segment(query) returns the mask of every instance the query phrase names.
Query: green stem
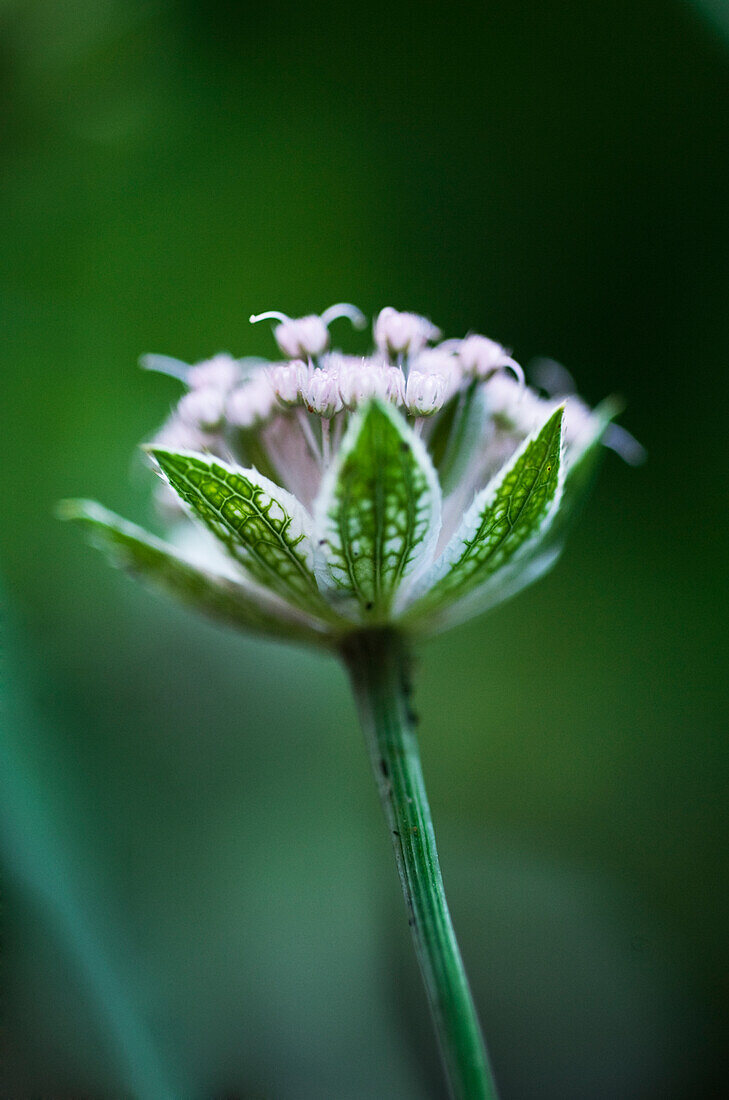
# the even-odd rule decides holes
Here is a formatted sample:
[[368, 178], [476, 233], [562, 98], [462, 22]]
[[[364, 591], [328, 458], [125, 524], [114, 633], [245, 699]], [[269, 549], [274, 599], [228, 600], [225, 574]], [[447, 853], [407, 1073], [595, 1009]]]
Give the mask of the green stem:
[[423, 779], [413, 715], [409, 707], [408, 654], [403, 639], [392, 630], [371, 630], [351, 636], [343, 645], [343, 656], [351, 678], [382, 803], [392, 837], [398, 870], [409, 912], [409, 921], [452, 1096], [457, 1100], [495, 1100], [497, 1094], [471, 994], [450, 917], [443, 886], [430, 811]]

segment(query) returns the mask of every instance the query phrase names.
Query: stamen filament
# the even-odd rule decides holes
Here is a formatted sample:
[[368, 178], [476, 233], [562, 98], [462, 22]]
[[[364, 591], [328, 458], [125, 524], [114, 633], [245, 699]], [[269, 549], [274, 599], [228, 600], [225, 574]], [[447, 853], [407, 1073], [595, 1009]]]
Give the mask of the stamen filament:
[[268, 310], [257, 315], [251, 314], [249, 318], [249, 323], [254, 324], [267, 319], [272, 319], [284, 323], [290, 321], [290, 318], [282, 312], [274, 310]]
[[363, 329], [367, 322], [365, 315], [356, 307], [348, 303], [338, 303], [326, 309], [320, 316], [326, 327], [334, 320], [343, 317], [348, 318], [356, 329]]
[[323, 464], [322, 454], [313, 432], [308, 414], [303, 408], [299, 407], [296, 411], [297, 418], [304, 437], [314, 458], [319, 466]]
[[331, 457], [331, 441], [330, 422], [328, 418], [322, 416], [321, 421], [322, 449], [322, 459], [325, 467], [329, 465]]
[[526, 384], [525, 375], [523, 369], [520, 364], [510, 357], [505, 357], [498, 366], [501, 368], [511, 370], [518, 382], [522, 392], [524, 391]]
[[333, 431], [331, 434], [331, 443], [332, 451], [335, 452], [338, 450], [344, 430], [345, 422], [348, 422], [348, 418], [344, 412], [342, 412], [335, 418]]

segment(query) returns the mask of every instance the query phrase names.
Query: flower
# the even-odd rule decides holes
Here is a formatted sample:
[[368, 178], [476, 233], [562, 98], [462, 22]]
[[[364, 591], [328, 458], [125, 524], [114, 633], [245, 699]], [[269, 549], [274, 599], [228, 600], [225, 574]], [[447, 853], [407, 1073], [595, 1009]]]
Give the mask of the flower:
[[360, 327], [363, 317], [354, 307], [341, 303], [322, 314], [293, 319], [273, 310], [250, 320], [277, 320], [274, 335], [284, 360], [271, 362], [220, 355], [191, 367], [163, 357], [146, 357], [145, 365], [180, 377], [187, 390], [146, 450], [162, 481], [161, 503], [171, 528], [165, 543], [88, 501], [65, 502], [63, 514], [84, 524], [114, 560], [204, 611], [255, 631], [337, 647], [353, 632], [390, 625], [409, 635], [429, 635], [502, 602], [548, 570], [561, 552], [567, 521], [589, 482], [617, 407], [609, 400], [593, 411], [576, 396], [558, 400], [525, 384], [522, 368], [499, 343], [477, 334], [435, 344], [442, 334], [430, 321], [416, 314], [383, 309], [374, 322], [374, 350], [362, 358], [330, 349], [328, 325], [342, 315]]

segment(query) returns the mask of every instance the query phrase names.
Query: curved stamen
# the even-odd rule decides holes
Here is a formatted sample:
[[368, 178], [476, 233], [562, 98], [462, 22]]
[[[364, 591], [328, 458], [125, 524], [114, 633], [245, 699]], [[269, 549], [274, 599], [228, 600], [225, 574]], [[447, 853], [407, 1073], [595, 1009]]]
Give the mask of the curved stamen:
[[188, 364], [169, 356], [151, 353], [142, 356], [139, 360], [140, 367], [145, 370], [168, 375], [186, 383], [188, 378], [190, 368]]
[[356, 329], [361, 329], [366, 326], [367, 320], [363, 312], [353, 305], [348, 303], [338, 303], [328, 308], [320, 315], [323, 322], [327, 327], [333, 320], [343, 317], [348, 318]]
[[524, 392], [526, 384], [525, 375], [522, 367], [512, 357], [504, 356], [498, 365], [499, 369], [506, 369], [511, 370], [518, 381], [521, 393]]
[[639, 466], [647, 460], [647, 451], [643, 446], [633, 435], [620, 425], [610, 424], [605, 432], [604, 445], [615, 452], [630, 466]]
[[257, 315], [251, 314], [249, 318], [249, 323], [254, 324], [260, 321], [268, 319], [276, 320], [282, 323], [287, 323], [292, 319], [280, 311], [270, 310], [261, 313]]

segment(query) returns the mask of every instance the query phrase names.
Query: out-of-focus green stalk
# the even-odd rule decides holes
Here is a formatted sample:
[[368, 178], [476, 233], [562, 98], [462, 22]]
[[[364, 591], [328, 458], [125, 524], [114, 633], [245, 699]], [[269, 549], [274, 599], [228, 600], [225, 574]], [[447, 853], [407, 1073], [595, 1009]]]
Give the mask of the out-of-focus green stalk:
[[[49, 811], [49, 796], [26, 751], [23, 739], [28, 728], [36, 728], [42, 719], [31, 710], [23, 692], [24, 667], [17, 658], [19, 647], [14, 633], [8, 639], [5, 620], [0, 630], [0, 852], [13, 880], [45, 920], [51, 922], [62, 945], [77, 966], [96, 1010], [98, 1030], [97, 1042], [109, 1050], [118, 1088], [113, 1093], [141, 1100], [175, 1100], [181, 1095], [179, 1084], [166, 1066], [129, 982], [104, 944], [104, 937], [88, 913], [96, 898], [92, 886], [81, 877], [82, 860], [71, 857], [62, 844], [57, 824]], [[4, 621], [8, 616], [0, 592], [0, 612]]]
[[349, 638], [342, 649], [354, 690], [380, 796], [392, 838], [398, 870], [409, 912], [409, 921], [453, 1100], [495, 1100], [497, 1093], [445, 896], [428, 801], [424, 784], [413, 717], [409, 704], [408, 654], [403, 639], [393, 630], [364, 631]]

